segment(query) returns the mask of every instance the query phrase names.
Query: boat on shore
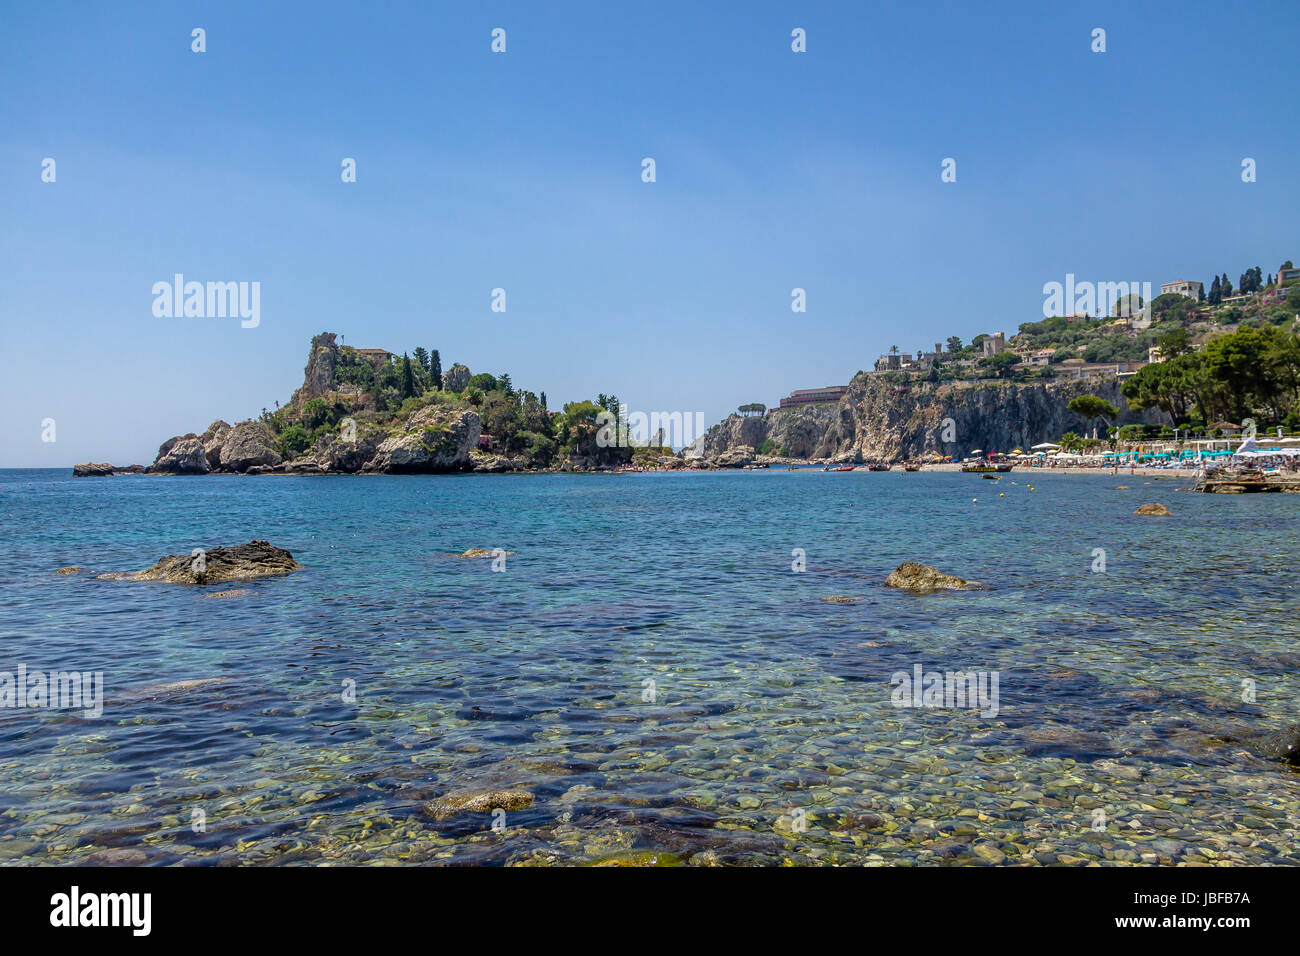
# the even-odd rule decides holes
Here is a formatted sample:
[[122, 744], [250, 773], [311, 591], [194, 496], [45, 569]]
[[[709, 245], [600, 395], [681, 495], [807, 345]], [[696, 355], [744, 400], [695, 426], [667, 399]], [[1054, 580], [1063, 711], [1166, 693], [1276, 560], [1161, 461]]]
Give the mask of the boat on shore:
[[873, 472], [890, 471], [892, 467], [890, 464], [878, 463], [880, 464], [872, 464], [868, 466], [868, 470]]
[[960, 471], [964, 473], [993, 474], [991, 473], [1008, 473], [1012, 471], [1013, 465], [1009, 464], [975, 463], [961, 465]]
[[856, 469], [856, 465], [841, 465], [835, 467], [827, 466], [823, 469], [826, 471], [839, 472], [850, 472]]
[[909, 472], [917, 472], [921, 471], [921, 465], [919, 464], [906, 463], [904, 466], [904, 471]]

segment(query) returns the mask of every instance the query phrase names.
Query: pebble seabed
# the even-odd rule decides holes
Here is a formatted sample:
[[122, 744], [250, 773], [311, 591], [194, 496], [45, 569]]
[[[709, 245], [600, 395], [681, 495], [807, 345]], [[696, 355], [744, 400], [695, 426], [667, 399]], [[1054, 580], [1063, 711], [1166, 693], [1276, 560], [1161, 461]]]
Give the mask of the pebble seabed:
[[[988, 490], [966, 476], [786, 474], [610, 478], [394, 479], [388, 495], [448, 516], [433, 540], [401, 551], [415, 521], [376, 533], [354, 479], [314, 479], [310, 506], [329, 517], [314, 540], [302, 532], [303, 495], [285, 478], [274, 502], [222, 501], [255, 512], [231, 524], [291, 547], [304, 569], [291, 578], [253, 582], [211, 602], [198, 589], [53, 575], [54, 568], [86, 560], [67, 540], [40, 544], [41, 571], [4, 584], [18, 621], [0, 643], [7, 668], [21, 636], [47, 638], [45, 657], [25, 648], [23, 661], [101, 666], [111, 677], [101, 720], [60, 712], [0, 714], [0, 864], [362, 865], [366, 864], [619, 865], [1250, 865], [1299, 863], [1300, 773], [1256, 756], [1243, 739], [1297, 718], [1293, 551], [1298, 529], [1277, 497], [1170, 496], [1179, 534], [1131, 513], [1140, 495], [1064, 478], [998, 486], [1008, 497], [981, 510], [970, 498]], [[890, 677], [919, 663], [927, 669], [983, 669], [1000, 673], [999, 713], [893, 706]], [[202, 514], [185, 534], [133, 531], [132, 507], [184, 511], [185, 500], [118, 503], [99, 545], [120, 569], [198, 535]], [[902, 559], [928, 557], [945, 570], [993, 583], [991, 590], [916, 597], [882, 587], [882, 576]], [[914, 504], [933, 520], [965, 519], [963, 540], [921, 544], [904, 513]], [[970, 542], [1009, 527], [1035, 527], [1054, 547], [971, 549]], [[912, 483], [878, 504], [875, 541], [862, 541], [865, 482]], [[457, 555], [478, 544], [515, 551], [507, 574]], [[444, 812], [451, 795], [510, 790], [498, 814], [490, 797]], [[625, 530], [640, 543], [612, 570], [609, 536]], [[557, 516], [546, 506], [582, 495], [581, 513]], [[1090, 573], [1093, 546], [1108, 547], [1110, 571]], [[1242, 543], [1267, 526], [1274, 543], [1243, 552]], [[792, 574], [791, 549], [808, 548], [808, 570]], [[792, 508], [816, 530], [780, 527]], [[1182, 537], [1200, 529], [1195, 563]], [[35, 509], [65, 505], [66, 487]], [[712, 521], [705, 536], [684, 533], [696, 521]], [[379, 574], [381, 552], [402, 571]], [[660, 527], [669, 499], [678, 517]]]

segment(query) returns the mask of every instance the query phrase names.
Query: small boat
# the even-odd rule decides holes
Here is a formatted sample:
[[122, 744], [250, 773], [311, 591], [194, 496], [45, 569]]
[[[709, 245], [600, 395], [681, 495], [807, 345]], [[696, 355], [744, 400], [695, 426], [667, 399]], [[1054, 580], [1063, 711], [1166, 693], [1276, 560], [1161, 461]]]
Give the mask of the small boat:
[[1008, 473], [1012, 471], [1013, 465], [1009, 464], [1005, 464], [973, 463], [962, 466], [960, 470], [964, 473], [977, 473], [981, 474], [996, 473]]
[[873, 464], [868, 466], [868, 470], [873, 472], [890, 471], [892, 466], [888, 464]]
[[982, 479], [991, 480], [1001, 480], [999, 476], [995, 474], [982, 474], [981, 477]]
[[904, 471], [909, 472], [918, 472], [921, 470], [921, 466], [918, 464], [910, 464], [904, 464]]
[[856, 469], [856, 465], [841, 465], [833, 468], [829, 468], [830, 471], [837, 472], [850, 472]]

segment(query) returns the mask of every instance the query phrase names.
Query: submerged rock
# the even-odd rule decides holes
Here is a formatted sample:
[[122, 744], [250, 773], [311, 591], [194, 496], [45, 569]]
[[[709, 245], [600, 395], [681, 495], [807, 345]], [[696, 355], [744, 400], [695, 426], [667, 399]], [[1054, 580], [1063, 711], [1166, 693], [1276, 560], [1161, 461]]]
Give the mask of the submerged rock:
[[531, 792], [520, 789], [497, 789], [484, 791], [465, 791], [447, 794], [425, 806], [426, 812], [435, 819], [441, 820], [463, 813], [489, 813], [498, 809], [513, 811], [525, 809], [533, 804], [534, 796]]
[[[476, 558], [493, 558], [497, 551], [480, 548], [470, 548], [456, 555], [456, 557], [473, 559]], [[500, 553], [504, 556], [514, 556], [514, 552], [501, 550]]]
[[75, 574], [83, 569], [79, 566], [68, 566], [59, 569], [54, 573], [61, 575]]
[[856, 603], [862, 599], [843, 595], [832, 595], [830, 596], [822, 597], [820, 601], [832, 603]]
[[102, 579], [130, 581], [165, 581], [169, 583], [200, 584], [246, 580], [268, 576], [284, 575], [301, 567], [288, 551], [273, 546], [263, 540], [253, 540], [248, 543], [230, 547], [219, 547], [193, 554], [179, 555], [167, 555], [150, 567], [138, 572], [117, 572], [100, 575]]
[[944, 589], [979, 589], [983, 587], [978, 583], [943, 573], [932, 567], [909, 561], [902, 564], [888, 576], [885, 582], [886, 586], [920, 592]]
[[1162, 504], [1156, 503], [1140, 505], [1134, 513], [1139, 515], [1160, 516], [1171, 516], [1171, 512], [1167, 507]]
[[1300, 724], [1294, 724], [1280, 730], [1254, 738], [1251, 742], [1256, 753], [1268, 759], [1284, 761], [1294, 766], [1300, 766]]

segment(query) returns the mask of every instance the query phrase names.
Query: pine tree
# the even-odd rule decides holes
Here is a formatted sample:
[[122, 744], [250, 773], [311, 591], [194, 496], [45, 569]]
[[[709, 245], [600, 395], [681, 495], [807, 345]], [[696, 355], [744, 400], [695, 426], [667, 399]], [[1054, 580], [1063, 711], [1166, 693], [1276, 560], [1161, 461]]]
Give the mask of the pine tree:
[[413, 397], [415, 393], [415, 387], [413, 373], [409, 355], [405, 353], [403, 355], [401, 373], [401, 395], [404, 399]]
[[1220, 278], [1216, 275], [1211, 286], [1208, 300], [1211, 305], [1218, 305], [1222, 298], [1221, 293]]
[[427, 373], [429, 370], [429, 359], [427, 351], [422, 347], [415, 347], [414, 354], [417, 364]]
[[432, 386], [435, 390], [442, 390], [443, 386], [441, 361], [439, 352], [436, 348], [430, 351], [430, 375]]
[[547, 410], [547, 400], [546, 393], [542, 391], [539, 396], [539, 400], [542, 410]]

